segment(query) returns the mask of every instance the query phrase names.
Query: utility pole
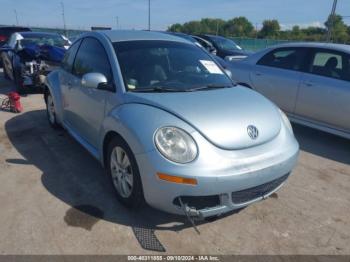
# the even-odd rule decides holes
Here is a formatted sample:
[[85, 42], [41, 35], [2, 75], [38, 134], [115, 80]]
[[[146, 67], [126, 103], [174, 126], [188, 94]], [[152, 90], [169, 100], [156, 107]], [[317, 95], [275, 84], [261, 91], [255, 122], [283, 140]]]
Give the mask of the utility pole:
[[330, 22], [329, 20], [330, 24], [328, 26], [327, 38], [327, 42], [330, 42], [332, 38], [332, 34], [334, 23], [335, 14], [337, 5], [337, 0], [334, 0], [330, 16]]
[[148, 0], [148, 30], [151, 31], [151, 0]]
[[116, 21], [116, 28], [118, 31], [119, 27], [119, 17], [117, 16], [115, 17]]
[[17, 12], [15, 8], [14, 10], [16, 21], [16, 25], [18, 26], [19, 25]]
[[62, 13], [63, 22], [64, 30], [64, 35], [67, 36], [66, 26], [65, 15], [65, 11], [64, 4], [61, 0], [60, 5], [61, 3]]

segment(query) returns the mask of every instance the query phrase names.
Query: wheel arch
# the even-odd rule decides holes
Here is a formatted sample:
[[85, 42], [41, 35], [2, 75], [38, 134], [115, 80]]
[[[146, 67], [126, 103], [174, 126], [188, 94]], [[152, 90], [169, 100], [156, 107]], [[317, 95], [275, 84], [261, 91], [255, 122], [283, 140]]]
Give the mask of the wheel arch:
[[59, 79], [59, 75], [58, 71], [53, 71], [46, 77], [44, 85], [44, 98], [45, 104], [47, 101], [47, 95], [50, 93], [53, 99], [53, 100], [55, 107], [55, 111], [58, 123], [62, 123], [63, 117], [63, 113], [62, 98]]
[[111, 141], [116, 137], [123, 140], [127, 143], [122, 137], [119, 133], [113, 130], [111, 130], [107, 132], [104, 137], [102, 147], [102, 163], [105, 168], [107, 165], [107, 157], [108, 146]]
[[114, 136], [118, 136], [126, 142], [135, 156], [157, 149], [154, 143], [154, 134], [160, 127], [172, 125], [183, 129], [190, 133], [195, 132], [194, 128], [189, 125], [181, 119], [170, 113], [154, 106], [143, 104], [133, 103], [131, 104], [124, 104], [113, 110], [108, 114], [103, 123], [100, 132], [100, 141], [99, 145], [100, 159], [101, 164], [105, 165], [105, 159], [106, 147], [108, 143]]

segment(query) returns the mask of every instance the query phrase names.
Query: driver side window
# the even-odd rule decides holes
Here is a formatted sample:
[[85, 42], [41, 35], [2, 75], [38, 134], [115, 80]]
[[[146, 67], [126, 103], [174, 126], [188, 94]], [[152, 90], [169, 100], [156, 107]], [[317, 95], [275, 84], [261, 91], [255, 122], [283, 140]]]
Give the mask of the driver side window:
[[73, 70], [73, 74], [81, 78], [84, 74], [89, 73], [100, 73], [104, 75], [107, 79], [110, 84], [112, 81], [112, 76], [110, 64], [106, 53], [104, 48], [100, 42], [96, 39], [91, 37], [86, 37], [83, 41], [79, 49], [74, 62]]
[[68, 50], [65, 55], [62, 62], [62, 67], [65, 71], [70, 72], [72, 71], [74, 59], [75, 59], [76, 53], [80, 45], [81, 41], [81, 40], [72, 45]]

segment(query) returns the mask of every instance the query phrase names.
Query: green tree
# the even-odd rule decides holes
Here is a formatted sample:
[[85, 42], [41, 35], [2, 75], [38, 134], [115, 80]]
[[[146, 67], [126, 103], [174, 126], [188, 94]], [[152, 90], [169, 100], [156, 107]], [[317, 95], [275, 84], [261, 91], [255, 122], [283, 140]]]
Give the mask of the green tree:
[[305, 36], [305, 35], [299, 26], [296, 25], [295, 27], [294, 25], [290, 33], [290, 39], [297, 40], [302, 40]]
[[274, 38], [278, 37], [280, 30], [280, 26], [278, 21], [274, 19], [272, 20], [264, 20], [263, 22], [263, 26], [259, 33], [260, 37], [265, 38]]
[[169, 27], [168, 27], [167, 31], [172, 32], [182, 32], [183, 28], [183, 26], [179, 23], [175, 23], [177, 24], [174, 24]]
[[247, 37], [252, 36], [254, 29], [254, 28], [251, 22], [249, 22], [247, 18], [243, 17], [237, 17], [227, 21], [224, 26], [224, 30], [226, 35], [240, 37]]
[[217, 34], [221, 35], [224, 34], [223, 27], [223, 26], [226, 22], [224, 20], [220, 19], [205, 18], [200, 21], [202, 30], [202, 33], [213, 34]]
[[342, 16], [335, 14], [334, 16], [330, 15], [325, 23], [325, 25], [328, 31], [332, 29], [332, 38], [335, 42], [339, 42], [344, 43], [348, 41], [349, 41], [348, 27], [347, 26], [344, 22]]
[[192, 34], [198, 34], [202, 33], [206, 31], [206, 28], [202, 28], [202, 25], [200, 21], [192, 21], [184, 23], [182, 31], [183, 33]]

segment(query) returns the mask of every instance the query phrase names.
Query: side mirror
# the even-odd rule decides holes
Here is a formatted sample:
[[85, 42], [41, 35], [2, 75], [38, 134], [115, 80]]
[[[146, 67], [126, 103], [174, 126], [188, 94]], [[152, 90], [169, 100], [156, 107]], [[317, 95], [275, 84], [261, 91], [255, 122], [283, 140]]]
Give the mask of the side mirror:
[[107, 79], [103, 74], [99, 73], [86, 73], [88, 74], [84, 74], [81, 81], [82, 86], [87, 88], [100, 89], [105, 89], [100, 87], [107, 85]]

